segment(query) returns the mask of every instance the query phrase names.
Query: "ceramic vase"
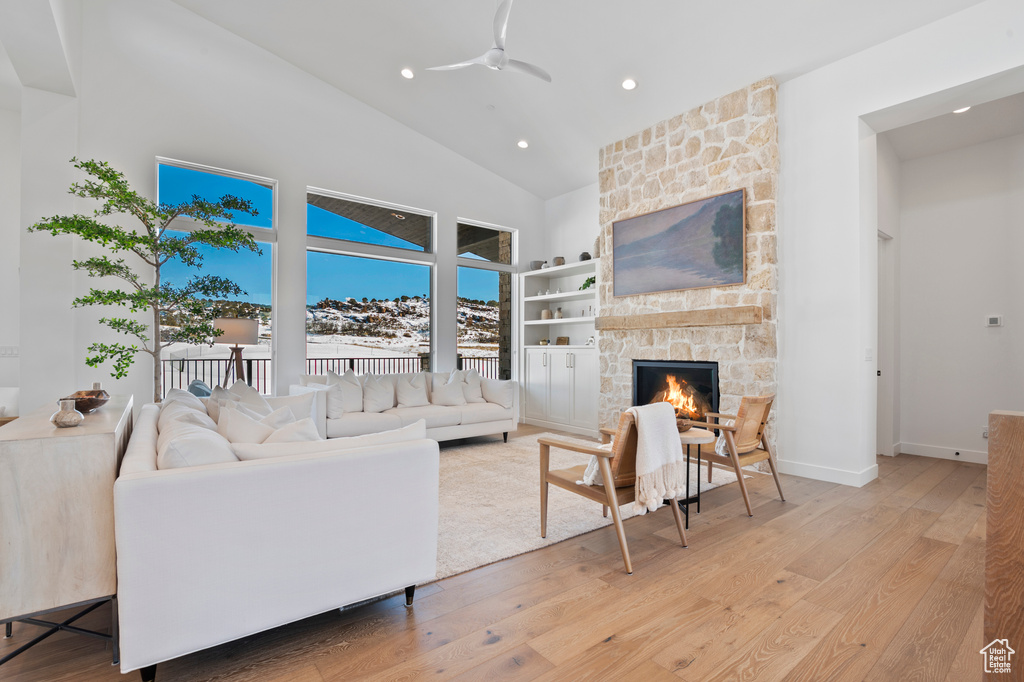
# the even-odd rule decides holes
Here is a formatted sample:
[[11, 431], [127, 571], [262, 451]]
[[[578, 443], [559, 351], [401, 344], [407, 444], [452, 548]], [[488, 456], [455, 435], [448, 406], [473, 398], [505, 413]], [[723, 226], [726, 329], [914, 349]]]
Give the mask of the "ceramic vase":
[[75, 401], [72, 399], [58, 401], [61, 409], [52, 415], [50, 421], [57, 427], [62, 428], [77, 427], [84, 419], [84, 415], [75, 408]]

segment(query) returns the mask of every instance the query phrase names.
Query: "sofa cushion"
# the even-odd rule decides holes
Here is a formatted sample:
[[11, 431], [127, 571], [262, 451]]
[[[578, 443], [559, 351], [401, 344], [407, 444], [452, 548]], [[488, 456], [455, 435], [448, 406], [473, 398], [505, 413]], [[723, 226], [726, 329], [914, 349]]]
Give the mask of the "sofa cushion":
[[215, 430], [217, 424], [206, 413], [205, 409], [199, 411], [186, 401], [174, 401], [161, 405], [157, 422], [159, 430], [165, 429], [170, 422], [183, 420]]
[[290, 423], [278, 429], [268, 436], [263, 442], [267, 444], [282, 443], [294, 443], [324, 440], [320, 437], [316, 424], [312, 419], [307, 417], [307, 418]]
[[293, 395], [275, 397], [266, 397], [265, 400], [272, 410], [275, 411], [285, 407], [289, 409], [295, 421], [314, 417], [315, 398], [315, 394], [310, 392]]
[[249, 460], [335, 452], [377, 445], [381, 445], [422, 439], [426, 438], [426, 426], [422, 420], [401, 428], [358, 436], [336, 438], [311, 442], [291, 443], [236, 444], [232, 446], [237, 457], [242, 460]]
[[484, 398], [490, 403], [495, 403], [507, 408], [512, 408], [514, 404], [514, 398], [516, 387], [515, 382], [509, 381], [495, 380], [484, 378], [481, 383], [482, 391]]
[[363, 382], [363, 413], [378, 413], [395, 407], [395, 387], [393, 381], [390, 377], [380, 377], [373, 375], [365, 375]]
[[168, 390], [161, 404], [161, 411], [168, 405], [174, 402], [180, 402], [191, 407], [196, 410], [206, 412], [205, 406], [198, 397], [184, 390], [172, 388]]
[[425, 374], [413, 374], [411, 375], [399, 377], [396, 382], [397, 407], [401, 408], [425, 406], [430, 404], [427, 392], [427, 383]]
[[341, 376], [330, 370], [326, 376], [329, 393], [327, 397], [327, 418], [338, 418], [345, 412], [363, 412], [363, 390], [362, 383], [352, 370], [348, 370]]
[[[277, 429], [273, 426], [261, 423], [261, 420], [256, 419], [228, 403], [221, 408], [217, 429], [218, 433], [231, 443], [261, 443]], [[287, 408], [282, 408], [282, 413], [288, 413]], [[275, 419], [278, 415], [272, 415]]]
[[414, 407], [400, 407], [387, 410], [384, 414], [391, 414], [399, 417], [403, 426], [408, 425], [420, 420], [424, 420], [427, 428], [434, 428], [459, 425], [461, 415], [458, 408], [432, 405]]
[[158, 441], [157, 466], [160, 470], [238, 461], [227, 440], [214, 431], [198, 426], [184, 424], [172, 430], [175, 434], [168, 433], [162, 444]]
[[461, 419], [460, 424], [475, 424], [512, 419], [513, 413], [512, 408], [505, 408], [500, 405], [493, 403], [471, 403], [460, 408], [461, 414]]
[[347, 413], [336, 419], [328, 419], [326, 428], [328, 438], [348, 437], [401, 428], [402, 424], [401, 420], [396, 414], [382, 413]]
[[439, 385], [435, 383], [433, 389], [431, 396], [431, 400], [432, 404], [442, 406], [458, 406], [465, 405], [467, 401], [462, 386], [462, 382]]
[[465, 397], [467, 403], [481, 403], [486, 402], [482, 394], [481, 383], [482, 377], [476, 369], [470, 369], [468, 370], [453, 370], [449, 379], [449, 383], [461, 383]]

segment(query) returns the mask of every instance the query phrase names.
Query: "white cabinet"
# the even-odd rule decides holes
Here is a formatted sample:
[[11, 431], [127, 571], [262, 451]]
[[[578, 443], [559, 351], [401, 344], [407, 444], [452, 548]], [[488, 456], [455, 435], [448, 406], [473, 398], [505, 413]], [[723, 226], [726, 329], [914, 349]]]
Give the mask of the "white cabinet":
[[598, 358], [596, 348], [548, 348], [526, 348], [525, 398], [526, 404], [524, 412], [527, 423], [580, 433], [595, 434], [598, 427]]
[[[596, 260], [591, 260], [521, 273], [520, 337], [523, 350], [522, 354], [523, 416], [526, 423], [591, 435], [597, 435], [599, 385], [595, 322], [597, 312]], [[556, 345], [560, 337], [568, 343]]]

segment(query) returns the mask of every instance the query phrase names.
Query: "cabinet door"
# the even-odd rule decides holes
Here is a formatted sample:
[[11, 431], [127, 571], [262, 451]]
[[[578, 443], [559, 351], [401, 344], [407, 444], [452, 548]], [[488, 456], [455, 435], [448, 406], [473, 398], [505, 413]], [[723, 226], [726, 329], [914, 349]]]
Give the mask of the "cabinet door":
[[549, 398], [547, 419], [559, 423], [569, 424], [571, 419], [572, 401], [572, 381], [571, 352], [564, 350], [555, 350], [550, 352], [549, 369]]
[[598, 356], [596, 350], [587, 349], [573, 352], [570, 361], [573, 373], [573, 399], [572, 403], [573, 411], [571, 423], [576, 426], [594, 429], [598, 428], [599, 388]]
[[526, 349], [525, 383], [525, 414], [526, 418], [545, 419], [547, 415], [548, 387], [548, 367], [550, 360], [547, 350], [535, 349]]

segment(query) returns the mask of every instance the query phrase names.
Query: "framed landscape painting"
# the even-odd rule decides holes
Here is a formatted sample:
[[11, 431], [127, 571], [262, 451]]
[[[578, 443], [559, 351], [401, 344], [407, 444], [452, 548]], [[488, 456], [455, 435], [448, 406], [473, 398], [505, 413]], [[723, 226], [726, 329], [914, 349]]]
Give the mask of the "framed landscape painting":
[[741, 189], [613, 223], [613, 294], [621, 296], [708, 287], [736, 285], [745, 283], [745, 191]]

